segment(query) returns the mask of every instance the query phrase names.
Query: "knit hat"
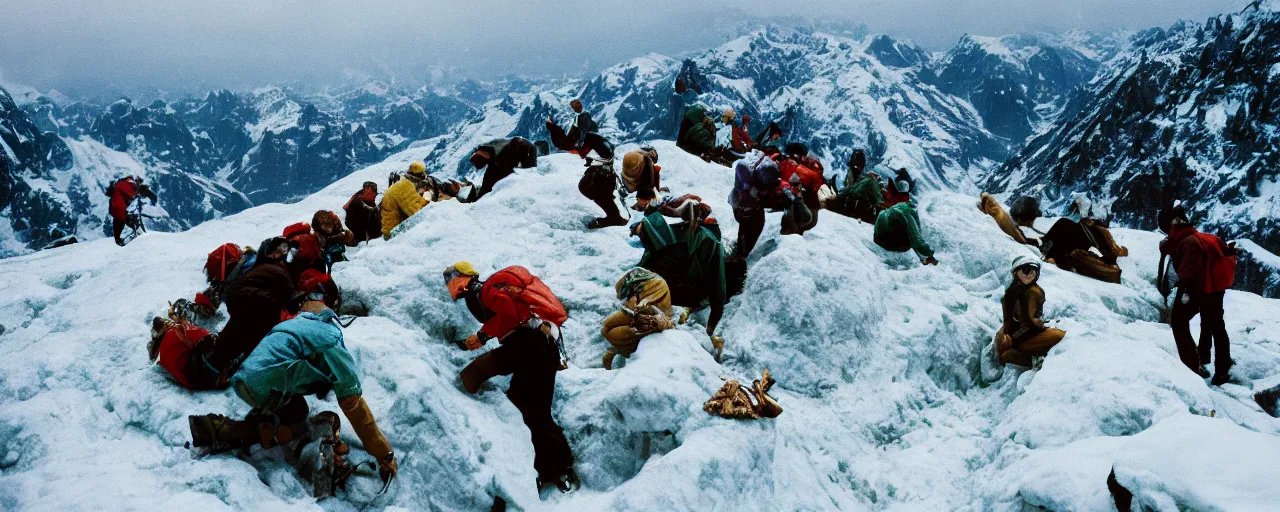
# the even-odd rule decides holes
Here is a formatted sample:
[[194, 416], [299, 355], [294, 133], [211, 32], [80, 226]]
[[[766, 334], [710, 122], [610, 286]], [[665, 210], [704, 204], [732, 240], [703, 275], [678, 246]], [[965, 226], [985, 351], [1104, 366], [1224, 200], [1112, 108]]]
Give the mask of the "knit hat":
[[308, 223], [300, 222], [287, 226], [282, 233], [282, 238], [288, 239], [298, 235], [309, 233], [311, 231], [311, 227]]
[[408, 170], [408, 174], [412, 175], [416, 177], [425, 177], [426, 173], [426, 169], [425, 164], [421, 162], [416, 161], [411, 163]]

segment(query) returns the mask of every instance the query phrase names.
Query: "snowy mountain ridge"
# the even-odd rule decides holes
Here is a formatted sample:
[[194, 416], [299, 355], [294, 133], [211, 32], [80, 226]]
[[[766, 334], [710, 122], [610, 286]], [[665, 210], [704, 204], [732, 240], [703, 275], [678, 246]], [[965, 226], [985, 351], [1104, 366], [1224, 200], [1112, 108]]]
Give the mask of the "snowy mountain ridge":
[[[1237, 381], [1211, 388], [1179, 363], [1167, 325], [1158, 323], [1160, 298], [1153, 285], [1157, 234], [1117, 228], [1116, 239], [1130, 248], [1121, 285], [1045, 268], [1045, 317], [1069, 333], [1037, 371], [1014, 371], [987, 387], [980, 382], [978, 354], [1000, 323], [1000, 300], [1011, 259], [1030, 250], [1009, 240], [975, 205], [976, 198], [940, 190], [919, 197], [923, 233], [938, 252], [941, 266], [920, 267], [913, 256], [883, 252], [872, 241], [871, 226], [831, 214], [805, 236], [778, 236], [778, 215], [771, 213], [743, 293], [730, 301], [720, 329], [727, 341], [724, 364], [714, 362], [698, 314], [692, 324], [644, 339], [638, 352], [611, 372], [599, 368], [601, 319], [616, 307], [614, 281], [641, 257], [620, 227], [588, 232], [581, 226], [595, 206], [573, 194], [582, 166], [574, 155], [553, 155], [505, 180], [479, 204], [444, 202], [427, 206], [397, 237], [353, 249], [334, 274], [346, 302], [363, 304], [370, 311], [343, 332], [361, 370], [363, 393], [400, 459], [400, 476], [387, 496], [378, 497], [376, 478], [356, 477], [340, 498], [316, 505], [278, 449], [195, 459], [189, 453], [186, 415], [216, 412], [240, 416], [249, 408], [230, 392], [182, 392], [145, 358], [148, 321], [172, 300], [202, 289], [204, 253], [224, 241], [251, 245], [320, 209], [336, 209], [359, 184], [401, 169], [421, 153], [411, 149], [346, 177], [295, 204], [266, 204], [180, 232], [148, 234], [123, 249], [99, 240], [0, 261], [0, 404], [0, 438], [9, 449], [0, 465], [0, 504], [9, 509], [146, 508], [256, 509], [375, 508], [487, 510], [496, 495], [523, 510], [875, 510], [889, 508], [1017, 511], [1027, 508], [1110, 510], [1106, 479], [1111, 469], [1149, 507], [1239, 508], [1277, 500], [1266, 463], [1279, 448], [1280, 421], [1259, 411], [1249, 389], [1280, 378], [1280, 343], [1274, 300], [1232, 290], [1226, 297]], [[558, 376], [554, 414], [566, 431], [585, 487], [574, 494], [540, 497], [534, 492], [529, 437], [498, 378], [473, 397], [461, 390], [456, 373], [475, 356], [451, 343], [476, 327], [464, 307], [450, 301], [438, 277], [441, 268], [465, 258], [486, 275], [514, 263], [542, 277], [571, 313], [564, 332], [572, 367]], [[664, 183], [678, 193], [699, 193], [714, 208], [727, 240], [738, 229], [725, 202], [733, 179], [725, 169], [686, 155], [669, 142], [654, 141], [664, 163]], [[780, 381], [773, 394], [786, 410], [777, 420], [735, 421], [709, 416], [700, 407], [725, 378], [751, 379], [766, 367]], [[1214, 480], [1195, 481], [1191, 467], [1216, 468]], [[308, 397], [312, 411], [337, 409], [333, 401]], [[1179, 435], [1191, 435], [1204, 450], [1187, 451]], [[355, 461], [365, 455], [350, 435]]]

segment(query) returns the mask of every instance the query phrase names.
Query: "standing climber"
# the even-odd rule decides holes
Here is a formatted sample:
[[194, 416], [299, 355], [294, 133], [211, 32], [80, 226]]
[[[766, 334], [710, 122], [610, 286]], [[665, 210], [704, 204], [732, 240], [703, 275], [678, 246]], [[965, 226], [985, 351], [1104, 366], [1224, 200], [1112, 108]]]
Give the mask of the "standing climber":
[[641, 339], [650, 334], [674, 328], [671, 293], [665, 280], [655, 273], [643, 268], [637, 267], [629, 271], [616, 283], [615, 288], [618, 299], [623, 301], [622, 308], [603, 319], [602, 334], [611, 345], [606, 351], [602, 359], [604, 369], [612, 369], [614, 359], [618, 354], [628, 358], [636, 350]]
[[874, 173], [865, 173], [866, 159], [863, 150], [855, 150], [850, 157], [848, 164], [848, 172], [845, 178], [845, 186], [839, 193], [835, 201], [828, 204], [827, 209], [846, 216], [857, 219], [869, 224], [874, 224], [877, 216], [884, 205], [884, 193], [879, 176]]
[[[306, 437], [308, 410], [305, 395], [335, 393], [339, 406], [367, 452], [376, 459], [379, 474], [385, 483], [397, 474], [397, 463], [390, 444], [379, 428], [362, 394], [358, 368], [352, 355], [347, 349], [334, 311], [338, 295], [337, 287], [322, 274], [305, 289], [300, 316], [275, 326], [229, 380], [237, 396], [253, 408], [244, 420], [236, 421], [218, 413], [188, 417], [193, 446], [218, 452], [260, 444], [266, 449]], [[310, 420], [311, 424], [328, 423], [337, 432], [340, 421], [332, 412], [322, 412]], [[333, 452], [340, 457], [350, 450], [336, 435]]]
[[1063, 339], [1066, 333], [1058, 329], [1046, 327], [1042, 319], [1045, 296], [1043, 289], [1037, 284], [1041, 269], [1039, 261], [1029, 255], [1016, 257], [1012, 265], [1012, 281], [1001, 300], [1003, 315], [1003, 324], [996, 336], [994, 353], [1002, 364], [1014, 364], [1028, 368], [1033, 366], [1033, 357], [1044, 357], [1049, 350]]
[[458, 262], [446, 269], [443, 275], [452, 300], [464, 300], [469, 311], [484, 326], [465, 341], [467, 350], [480, 349], [490, 338], [498, 338], [501, 345], [471, 361], [461, 372], [462, 383], [469, 393], [477, 393], [484, 382], [497, 375], [513, 375], [507, 396], [520, 412], [530, 432], [535, 454], [534, 467], [538, 474], [537, 485], [553, 484], [562, 492], [569, 492], [580, 485], [573, 467], [574, 459], [562, 429], [555, 421], [551, 412], [557, 371], [561, 368], [561, 353], [558, 340], [560, 327], [568, 316], [561, 303], [542, 281], [520, 266], [506, 267], [483, 281], [470, 263]]
[[536, 159], [538, 154], [536, 146], [527, 140], [520, 137], [514, 137], [507, 139], [496, 139], [478, 146], [468, 159], [475, 169], [485, 169], [482, 184], [478, 189], [473, 188], [467, 198], [457, 197], [460, 202], [471, 203], [488, 194], [499, 181], [514, 173], [514, 168], [531, 168], [537, 165]]
[[128, 208], [139, 194], [150, 201], [153, 206], [157, 203], [157, 196], [143, 181], [141, 177], [127, 176], [112, 183], [106, 190], [106, 194], [109, 198], [109, 214], [112, 219], [112, 230], [114, 239], [117, 245], [124, 246], [125, 242], [122, 238], [122, 233], [128, 217]]
[[[1187, 367], [1205, 377], [1210, 376], [1207, 367], [1212, 349], [1214, 356], [1215, 370], [1211, 383], [1217, 387], [1228, 382], [1233, 362], [1230, 355], [1230, 343], [1225, 324], [1223, 303], [1226, 292], [1234, 283], [1237, 260], [1236, 248], [1214, 235], [1199, 232], [1190, 222], [1182, 206], [1173, 206], [1160, 212], [1158, 219], [1161, 230], [1169, 235], [1160, 244], [1161, 257], [1157, 283], [1162, 294], [1167, 298], [1169, 292], [1165, 283], [1164, 264], [1166, 256], [1171, 259], [1178, 278], [1177, 289], [1170, 322], [1180, 358]], [[1202, 330], [1198, 350], [1190, 330], [1190, 319], [1200, 314]]]
[[427, 178], [425, 165], [421, 162], [416, 162], [411, 163], [407, 172], [403, 174], [403, 179], [398, 180], [388, 188], [381, 203], [381, 231], [384, 239], [390, 239], [395, 228], [423, 208], [428, 202], [418, 190]]
[[924, 265], [935, 265], [939, 263], [934, 257], [934, 251], [924, 239], [921, 232], [919, 217], [910, 199], [912, 183], [906, 180], [898, 180], [891, 185], [894, 190], [893, 196], [898, 202], [880, 212], [877, 217], [873, 233], [875, 243], [884, 249], [894, 252], [904, 252], [914, 250]]
[[343, 207], [347, 225], [353, 234], [352, 243], [357, 244], [361, 242], [378, 238], [382, 236], [380, 210], [376, 201], [378, 190], [377, 183], [370, 181], [364, 183], [361, 190], [355, 193]]
[[735, 219], [739, 224], [734, 253], [735, 258], [746, 259], [754, 248], [764, 228], [766, 209], [780, 209], [795, 199], [786, 195], [790, 190], [783, 191], [781, 187], [781, 172], [776, 161], [759, 151], [753, 151], [734, 163], [735, 183], [729, 199]]
[[636, 193], [636, 202], [632, 209], [642, 212], [646, 211], [657, 196], [657, 192], [662, 190], [660, 176], [661, 167], [657, 165], [658, 159], [658, 152], [652, 146], [643, 146], [638, 150], [629, 152], [624, 155], [622, 165], [622, 180], [628, 193]]
[[672, 136], [678, 140], [684, 124], [684, 115], [688, 107], [693, 105], [697, 100], [700, 89], [696, 83], [694, 88], [689, 87], [689, 83], [679, 76], [673, 83], [674, 92], [670, 99], [669, 111], [667, 121], [670, 131], [664, 136]]

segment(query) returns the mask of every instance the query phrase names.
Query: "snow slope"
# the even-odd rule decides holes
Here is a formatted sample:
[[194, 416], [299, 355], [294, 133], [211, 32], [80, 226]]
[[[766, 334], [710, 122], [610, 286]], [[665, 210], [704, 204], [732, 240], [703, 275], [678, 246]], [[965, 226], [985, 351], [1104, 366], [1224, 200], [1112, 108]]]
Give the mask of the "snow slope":
[[[912, 256], [885, 253], [873, 244], [869, 226], [824, 212], [820, 225], [803, 237], [778, 237], [778, 215], [771, 214], [743, 293], [729, 304], [721, 329], [728, 342], [723, 366], [713, 361], [702, 327], [693, 325], [650, 337], [619, 370], [601, 370], [599, 322], [614, 307], [613, 282], [641, 256], [620, 227], [591, 232], [582, 227], [596, 207], [575, 192], [582, 166], [574, 156], [560, 153], [504, 181], [479, 204], [443, 203], [429, 206], [395, 239], [355, 249], [334, 273], [348, 302], [363, 302], [371, 312], [344, 332], [362, 372], [365, 396], [400, 458], [400, 479], [388, 495], [376, 499], [377, 479], [357, 478], [344, 498], [323, 503], [330, 511], [397, 506], [412, 510], [485, 510], [495, 494], [526, 510], [1021, 510], [1026, 505], [1078, 510], [1110, 510], [1105, 482], [1121, 442], [1169, 416], [1210, 413], [1274, 440], [1280, 421], [1259, 411], [1249, 385], [1280, 373], [1280, 326], [1275, 301], [1232, 291], [1226, 301], [1238, 382], [1214, 389], [1180, 365], [1167, 326], [1157, 323], [1159, 296], [1153, 285], [1157, 234], [1117, 229], [1117, 240], [1131, 249], [1122, 285], [1100, 283], [1053, 269], [1045, 270], [1046, 318], [1059, 319], [1068, 336], [1037, 372], [1008, 372], [990, 387], [978, 384], [978, 353], [997, 327], [1009, 260], [1028, 250], [1009, 241], [969, 197], [940, 192], [921, 197], [921, 221], [942, 265], [922, 268]], [[412, 151], [353, 174], [297, 204], [267, 204], [178, 233], [149, 233], [121, 250], [105, 239], [0, 261], [0, 446], [0, 509], [317, 509], [278, 450], [193, 459], [185, 448], [188, 415], [215, 412], [243, 415], [249, 408], [231, 394], [181, 391], [145, 359], [148, 323], [170, 301], [201, 289], [204, 254], [226, 240], [251, 245], [322, 208], [336, 210], [360, 184], [406, 166]], [[457, 372], [476, 356], [450, 344], [478, 327], [462, 306], [448, 301], [439, 271], [460, 258], [472, 261], [483, 274], [517, 263], [542, 276], [571, 312], [564, 330], [573, 368], [559, 374], [554, 411], [573, 448], [584, 487], [579, 493], [539, 498], [533, 487], [532, 448], [518, 412], [501, 393], [506, 379], [495, 379], [476, 397], [462, 392]], [[754, 378], [766, 367], [780, 380], [774, 394], [787, 411], [777, 419], [743, 423], [711, 417], [699, 409], [724, 378]], [[725, 200], [732, 181], [729, 169], [701, 162], [660, 140], [665, 186], [704, 195], [731, 239], [737, 228]], [[337, 410], [336, 402], [312, 398], [312, 410]], [[1275, 467], [1239, 468], [1264, 475]]]

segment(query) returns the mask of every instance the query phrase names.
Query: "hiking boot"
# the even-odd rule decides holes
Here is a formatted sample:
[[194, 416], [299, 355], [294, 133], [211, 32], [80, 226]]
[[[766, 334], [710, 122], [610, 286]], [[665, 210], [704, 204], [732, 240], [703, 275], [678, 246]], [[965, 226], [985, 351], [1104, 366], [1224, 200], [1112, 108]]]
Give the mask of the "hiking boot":
[[245, 426], [240, 422], [221, 414], [189, 415], [189, 426], [192, 438], [192, 446], [198, 448], [208, 448], [210, 453], [219, 453], [238, 448], [247, 448], [258, 441], [255, 434], [246, 435]]
[[1201, 365], [1197, 372], [1201, 378], [1210, 378], [1211, 374], [1209, 370], [1207, 365]]
[[158, 353], [162, 340], [168, 331], [178, 326], [178, 322], [159, 316], [153, 318], [151, 330], [151, 338], [147, 346], [149, 357], [152, 362], [156, 361], [158, 357]]
[[597, 218], [587, 224], [587, 229], [599, 229], [607, 227], [624, 226], [627, 224], [628, 220], [620, 217], [605, 217], [601, 218]]
[[603, 368], [607, 370], [612, 370], [613, 364], [614, 359], [618, 354], [614, 348], [610, 347], [610, 348], [606, 350], [602, 358]]
[[568, 493], [580, 488], [581, 484], [576, 472], [573, 468], [568, 468], [561, 474], [550, 478], [546, 478], [539, 476], [536, 481], [537, 488], [540, 490], [548, 484], [552, 484], [562, 493]]
[[1211, 385], [1216, 386], [1222, 386], [1230, 381], [1230, 375], [1228, 370], [1224, 372], [1217, 372], [1213, 377], [1210, 382]]

